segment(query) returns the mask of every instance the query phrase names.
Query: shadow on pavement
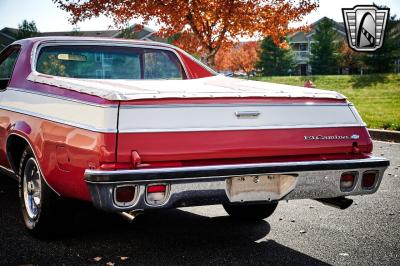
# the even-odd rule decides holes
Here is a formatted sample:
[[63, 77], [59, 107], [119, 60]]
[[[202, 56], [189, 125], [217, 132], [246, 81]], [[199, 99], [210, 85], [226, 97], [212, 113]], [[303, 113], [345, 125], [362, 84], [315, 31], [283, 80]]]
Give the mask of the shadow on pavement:
[[20, 217], [18, 206], [17, 186], [15, 182], [0, 176], [0, 264], [40, 264], [100, 264], [104, 265], [108, 262], [119, 264], [162, 264], [166, 265], [189, 264], [234, 264], [238, 265], [275, 264], [293, 264], [320, 265], [324, 263], [309, 256], [282, 245], [272, 240], [263, 241], [259, 243], [255, 242], [269, 234], [271, 229], [269, 223], [265, 221], [249, 224], [232, 221], [228, 216], [210, 218], [180, 210], [166, 210], [144, 214], [131, 224], [127, 223], [118, 216], [101, 212], [87, 205], [80, 205], [71, 234], [60, 239], [49, 241], [35, 239], [24, 230]]

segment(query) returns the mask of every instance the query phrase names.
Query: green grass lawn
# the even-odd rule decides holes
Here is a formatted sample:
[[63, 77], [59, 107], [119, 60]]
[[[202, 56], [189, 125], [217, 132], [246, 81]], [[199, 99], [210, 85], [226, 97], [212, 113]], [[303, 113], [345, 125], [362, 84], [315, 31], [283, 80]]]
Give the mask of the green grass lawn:
[[348, 100], [354, 104], [368, 127], [373, 128], [396, 130], [400, 131], [400, 74], [380, 74], [378, 75], [330, 75], [306, 77], [297, 76], [287, 77], [280, 76], [274, 77], [254, 77], [255, 80], [292, 85], [303, 86], [307, 79], [311, 79], [316, 87], [320, 89], [325, 89], [338, 91], [348, 97]]

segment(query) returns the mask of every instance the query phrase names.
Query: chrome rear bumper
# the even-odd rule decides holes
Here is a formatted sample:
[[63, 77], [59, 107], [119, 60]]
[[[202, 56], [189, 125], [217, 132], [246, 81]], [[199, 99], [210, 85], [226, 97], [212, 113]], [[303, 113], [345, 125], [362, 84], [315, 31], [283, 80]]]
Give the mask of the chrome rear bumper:
[[[206, 205], [226, 203], [234, 201], [229, 192], [229, 181], [234, 177], [243, 176], [280, 175], [284, 174], [296, 177], [293, 184], [280, 194], [269, 194], [260, 201], [269, 201], [295, 199], [309, 199], [328, 198], [351, 195], [372, 194], [378, 189], [385, 170], [389, 165], [389, 161], [383, 158], [373, 157], [372, 158], [352, 160], [315, 161], [299, 162], [273, 163], [228, 165], [189, 167], [107, 171], [91, 170], [85, 170], [85, 180], [88, 186], [94, 205], [98, 208], [110, 211], [120, 211], [189, 206]], [[137, 195], [131, 205], [123, 207], [117, 206], [114, 201], [114, 189], [118, 186], [128, 184], [137, 185]], [[158, 183], [169, 185], [167, 200], [162, 205], [151, 205], [146, 200], [146, 185]], [[343, 172], [356, 172], [356, 184], [350, 191], [340, 191], [340, 178]], [[361, 177], [364, 172], [373, 170], [379, 174], [374, 185], [371, 189], [362, 189], [361, 184]]]

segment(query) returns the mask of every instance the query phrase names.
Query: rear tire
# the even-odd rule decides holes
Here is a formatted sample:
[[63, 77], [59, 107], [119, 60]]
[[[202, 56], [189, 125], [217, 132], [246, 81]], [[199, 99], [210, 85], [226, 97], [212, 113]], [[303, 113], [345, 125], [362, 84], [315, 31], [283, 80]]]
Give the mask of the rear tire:
[[64, 209], [61, 205], [61, 200], [59, 196], [55, 194], [47, 184], [43, 178], [37, 161], [30, 147], [28, 145], [22, 154], [18, 173], [20, 182], [19, 187], [20, 206], [24, 223], [29, 232], [40, 238], [45, 238], [57, 235], [63, 230], [62, 225], [63, 220], [61, 214]]
[[262, 220], [271, 216], [277, 207], [278, 202], [271, 202], [273, 203], [251, 204], [222, 204], [225, 210], [232, 218], [240, 220], [251, 221], [258, 221]]

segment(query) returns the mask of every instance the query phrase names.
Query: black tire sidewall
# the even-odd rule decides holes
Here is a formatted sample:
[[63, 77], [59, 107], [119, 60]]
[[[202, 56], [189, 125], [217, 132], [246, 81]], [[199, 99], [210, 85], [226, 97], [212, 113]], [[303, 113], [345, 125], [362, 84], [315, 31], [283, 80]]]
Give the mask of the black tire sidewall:
[[[20, 179], [19, 186], [19, 193], [20, 205], [24, 223], [25, 223], [26, 228], [30, 230], [34, 230], [37, 226], [41, 218], [42, 210], [42, 201], [41, 203], [38, 210], [38, 214], [36, 218], [34, 220], [30, 218], [27, 212], [27, 208], [25, 204], [23, 188], [24, 178], [24, 172], [26, 165], [27, 161], [31, 158], [32, 158], [37, 162], [30, 147], [26, 147], [22, 154], [18, 171], [19, 181]], [[42, 174], [40, 173], [42, 191], [41, 192], [43, 196], [43, 183]], [[43, 197], [41, 197], [41, 202], [43, 199]]]

